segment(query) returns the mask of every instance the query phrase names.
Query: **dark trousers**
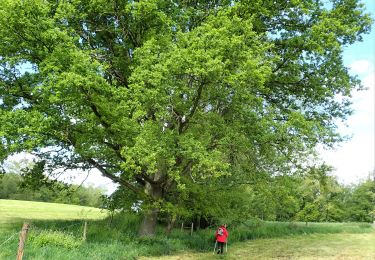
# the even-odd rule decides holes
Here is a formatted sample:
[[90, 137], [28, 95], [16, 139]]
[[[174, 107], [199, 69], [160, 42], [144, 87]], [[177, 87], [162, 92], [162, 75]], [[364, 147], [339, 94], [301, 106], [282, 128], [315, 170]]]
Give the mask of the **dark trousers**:
[[224, 252], [224, 244], [226, 243], [222, 242], [217, 242], [218, 244], [218, 252], [216, 253], [221, 254], [225, 253]]

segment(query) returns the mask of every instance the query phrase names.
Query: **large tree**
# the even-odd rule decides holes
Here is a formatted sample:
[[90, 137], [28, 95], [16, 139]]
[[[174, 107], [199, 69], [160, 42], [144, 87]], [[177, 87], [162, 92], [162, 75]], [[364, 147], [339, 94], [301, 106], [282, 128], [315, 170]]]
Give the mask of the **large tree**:
[[212, 180], [231, 175], [231, 184], [239, 183], [249, 175], [268, 172], [281, 173], [301, 160], [319, 143], [330, 145], [340, 140], [334, 123], [350, 114], [349, 100], [352, 90], [360, 88], [358, 80], [350, 76], [342, 61], [342, 48], [361, 39], [361, 34], [368, 32], [371, 20], [357, 0], [303, 0], [280, 1], [268, 0], [234, 1], [219, 0], [209, 1], [150, 0], [142, 1], [107, 0], [3, 0], [0, 9], [0, 75], [1, 161], [14, 152], [27, 151], [37, 155], [46, 173], [58, 169], [98, 169], [102, 174], [135, 193], [143, 202], [144, 221], [141, 226], [140, 235], [153, 234], [158, 214], [164, 205], [173, 206], [179, 196], [189, 193], [190, 183], [200, 184], [202, 189]]

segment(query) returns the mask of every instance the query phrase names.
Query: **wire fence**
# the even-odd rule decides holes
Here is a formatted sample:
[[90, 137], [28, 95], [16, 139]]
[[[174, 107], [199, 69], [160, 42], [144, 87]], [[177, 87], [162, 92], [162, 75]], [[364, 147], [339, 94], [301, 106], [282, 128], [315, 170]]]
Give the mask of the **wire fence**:
[[71, 227], [75, 226], [82, 225], [85, 221], [82, 222], [73, 224], [66, 226], [62, 228], [60, 228], [58, 229], [65, 230]]
[[[29, 229], [29, 231], [40, 232], [48, 230], [64, 231], [72, 227], [82, 225], [83, 227], [83, 224], [88, 221], [83, 220], [76, 223], [67, 225], [62, 227], [58, 227], [50, 228], [46, 227], [40, 228], [34, 225], [31, 225]], [[0, 248], [10, 241], [16, 236], [20, 234], [20, 232], [15, 232], [2, 242], [0, 244]]]
[[30, 230], [35, 231], [43, 231], [48, 230], [63, 231], [75, 226], [83, 225], [85, 221], [84, 220], [77, 223], [71, 224], [65, 226], [59, 227], [53, 226], [55, 227], [45, 227], [41, 228], [36, 226], [37, 225], [32, 225], [30, 226]]
[[19, 234], [19, 232], [17, 232], [13, 234], [7, 239], [0, 244], [0, 248], [15, 236]]

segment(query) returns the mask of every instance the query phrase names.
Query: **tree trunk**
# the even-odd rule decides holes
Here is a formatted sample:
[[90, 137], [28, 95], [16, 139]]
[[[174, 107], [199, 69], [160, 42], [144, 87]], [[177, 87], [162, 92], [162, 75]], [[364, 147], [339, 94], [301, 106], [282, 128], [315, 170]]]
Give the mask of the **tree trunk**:
[[145, 236], [155, 236], [156, 227], [159, 210], [158, 208], [152, 208], [152, 209], [145, 212], [144, 211], [144, 215], [139, 231], [139, 235], [144, 237]]
[[168, 223], [166, 230], [166, 234], [169, 235], [170, 235], [171, 232], [173, 228], [177, 218], [175, 215], [172, 215], [169, 220]]
[[[158, 216], [160, 209], [156, 207], [152, 207], [149, 209], [145, 209], [143, 212], [144, 216], [141, 224], [139, 230], [139, 235], [144, 237], [145, 236], [155, 236], [156, 227]], [[157, 200], [161, 198], [162, 196], [162, 190], [160, 186], [154, 185], [149, 184], [151, 183], [146, 183], [145, 187], [145, 191], [153, 200]]]

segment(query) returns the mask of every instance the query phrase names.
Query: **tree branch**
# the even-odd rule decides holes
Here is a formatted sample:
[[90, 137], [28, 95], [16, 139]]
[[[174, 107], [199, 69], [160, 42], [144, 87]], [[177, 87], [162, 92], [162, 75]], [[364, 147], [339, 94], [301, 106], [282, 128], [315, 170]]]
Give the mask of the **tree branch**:
[[142, 190], [139, 189], [133, 185], [117, 176], [109, 172], [101, 165], [93, 159], [91, 158], [86, 158], [87, 162], [94, 166], [96, 168], [106, 177], [119, 184], [128, 188], [134, 192], [137, 193], [142, 193]]
[[193, 105], [189, 114], [186, 118], [185, 122], [181, 122], [181, 123], [179, 126], [179, 133], [181, 134], [188, 124], [190, 120], [193, 116], [197, 108], [202, 95], [203, 87], [205, 84], [204, 80], [203, 82], [202, 80], [201, 83], [198, 88], [197, 93], [198, 94], [194, 97], [193, 104]]

